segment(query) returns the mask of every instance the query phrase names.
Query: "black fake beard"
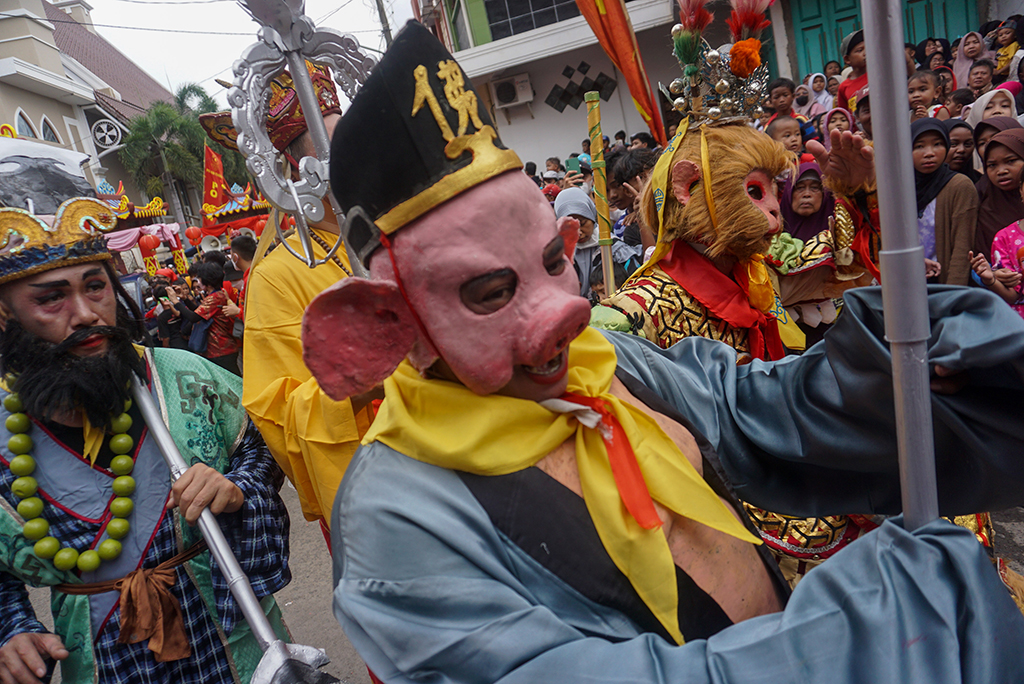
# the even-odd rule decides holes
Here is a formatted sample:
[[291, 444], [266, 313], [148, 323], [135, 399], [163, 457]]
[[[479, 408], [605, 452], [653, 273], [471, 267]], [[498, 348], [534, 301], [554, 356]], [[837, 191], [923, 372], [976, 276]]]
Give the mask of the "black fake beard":
[[[24, 406], [25, 412], [38, 418], [47, 418], [78, 410], [84, 410], [91, 424], [97, 427], [107, 427], [112, 418], [124, 412], [125, 401], [131, 397], [130, 383], [135, 373], [144, 377], [145, 368], [125, 327], [96, 326], [77, 331], [58, 344], [50, 343], [27, 331], [15, 320], [10, 320], [0, 339], [0, 374], [14, 374], [15, 379], [11, 390], [18, 394]], [[71, 349], [97, 333], [109, 339], [108, 352], [100, 356], [81, 357], [71, 353]]]

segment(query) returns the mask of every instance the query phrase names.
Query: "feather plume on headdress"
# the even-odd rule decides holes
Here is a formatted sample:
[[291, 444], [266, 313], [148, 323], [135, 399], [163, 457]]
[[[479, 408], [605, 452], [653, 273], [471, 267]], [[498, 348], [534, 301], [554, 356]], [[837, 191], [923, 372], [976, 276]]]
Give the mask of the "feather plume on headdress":
[[774, 0], [730, 0], [733, 9], [727, 23], [730, 29], [733, 42], [733, 46], [730, 51], [730, 68], [733, 73], [741, 78], [746, 78], [761, 65], [760, 53], [761, 43], [759, 39], [762, 31], [771, 25], [765, 13]]
[[729, 0], [733, 10], [726, 22], [730, 28], [732, 37], [734, 43], [752, 38], [759, 39], [762, 31], [771, 25], [765, 14], [773, 0]]
[[687, 76], [694, 76], [698, 70], [697, 64], [700, 60], [701, 40], [702, 31], [713, 21], [713, 15], [706, 7], [710, 0], [678, 0], [680, 8], [680, 25], [673, 31], [674, 51]]

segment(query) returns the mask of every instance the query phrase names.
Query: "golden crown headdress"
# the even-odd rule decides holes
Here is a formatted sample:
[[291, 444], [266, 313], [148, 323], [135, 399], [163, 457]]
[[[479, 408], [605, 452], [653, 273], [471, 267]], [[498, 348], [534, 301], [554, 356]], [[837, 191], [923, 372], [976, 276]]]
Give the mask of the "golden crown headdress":
[[112, 231], [117, 223], [117, 218], [107, 204], [88, 198], [74, 198], [65, 201], [58, 208], [51, 225], [27, 211], [19, 208], [0, 208], [0, 284], [45, 271], [86, 262], [106, 260], [112, 258], [103, 235]]
[[762, 64], [760, 35], [770, 24], [765, 13], [773, 0], [730, 0], [732, 11], [728, 22], [733, 42], [714, 50], [701, 35], [714, 17], [706, 7], [710, 0], [679, 0], [681, 21], [672, 28], [674, 52], [683, 71], [683, 77], [673, 80], [664, 94], [681, 114], [688, 115], [697, 122], [708, 121], [726, 123], [752, 119], [760, 114], [760, 101], [769, 76], [767, 66]]

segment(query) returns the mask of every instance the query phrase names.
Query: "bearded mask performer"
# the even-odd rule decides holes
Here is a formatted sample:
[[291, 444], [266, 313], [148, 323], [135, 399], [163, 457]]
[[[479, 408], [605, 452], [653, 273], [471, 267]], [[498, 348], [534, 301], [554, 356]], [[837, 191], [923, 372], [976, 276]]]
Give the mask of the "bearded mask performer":
[[[317, 296], [304, 320], [305, 358], [323, 388], [334, 397], [351, 396], [385, 380], [385, 399], [337, 494], [333, 523], [336, 615], [365, 662], [385, 682], [704, 682], [1005, 681], [1024, 673], [1024, 653], [1002, 646], [1024, 637], [1024, 622], [971, 533], [938, 520], [911, 534], [889, 521], [807, 576], [791, 595], [734, 496], [793, 515], [819, 515], [839, 511], [898, 512], [899, 492], [890, 370], [877, 289], [857, 291], [827, 342], [785, 361], [737, 366], [735, 349], [696, 337], [664, 350], [640, 338], [588, 328], [589, 306], [582, 298], [551, 209], [497, 137], [484, 107], [457, 63], [422, 26], [412, 23], [399, 34], [337, 126], [332, 143], [332, 189], [347, 214], [343, 233], [369, 268], [372, 279], [347, 279]], [[940, 501], [952, 512], [1018, 504], [1022, 498], [1024, 429], [1005, 407], [1024, 400], [1024, 321], [987, 293], [949, 289], [932, 294], [932, 361], [959, 370], [977, 363], [960, 395], [935, 395]], [[345, 168], [350, 159], [374, 159], [356, 170]], [[379, 155], [381, 135], [391, 148]]]
[[[5, 244], [0, 251], [0, 367], [5, 379], [1, 415], [6, 427], [0, 461], [0, 682], [36, 682], [46, 676], [48, 659], [60, 660], [63, 682], [247, 682], [262, 654], [194, 524], [205, 507], [216, 513], [235, 554], [280, 633], [284, 634], [272, 593], [288, 584], [288, 515], [277, 493], [284, 477], [241, 407], [241, 379], [188, 352], [160, 348], [140, 354], [141, 316], [116, 279], [102, 235], [117, 223], [104, 204], [86, 198], [63, 202], [50, 224], [20, 209], [0, 209]], [[171, 475], [137, 408], [128, 399], [133, 374], [147, 379], [178, 447], [191, 466], [173, 486]], [[55, 634], [48, 633], [34, 615], [24, 585], [52, 587]]]

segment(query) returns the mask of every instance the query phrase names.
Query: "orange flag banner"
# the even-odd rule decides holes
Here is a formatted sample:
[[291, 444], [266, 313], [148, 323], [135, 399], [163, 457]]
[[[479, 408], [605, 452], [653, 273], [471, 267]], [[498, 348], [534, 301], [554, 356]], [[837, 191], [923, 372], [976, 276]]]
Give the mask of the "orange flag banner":
[[575, 0], [602, 47], [617, 69], [623, 74], [634, 104], [648, 126], [655, 140], [663, 147], [668, 146], [659, 104], [653, 93], [642, 62], [634, 31], [622, 0]]
[[218, 222], [209, 216], [225, 206], [232, 198], [224, 177], [222, 160], [220, 156], [208, 146], [205, 149], [203, 210], [203, 227], [210, 227]]

